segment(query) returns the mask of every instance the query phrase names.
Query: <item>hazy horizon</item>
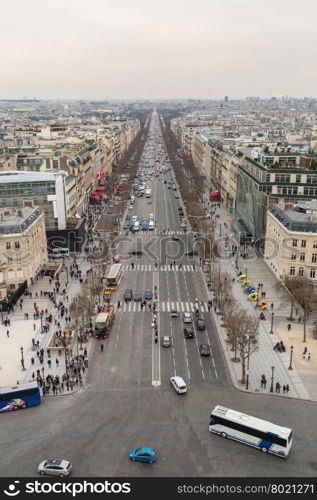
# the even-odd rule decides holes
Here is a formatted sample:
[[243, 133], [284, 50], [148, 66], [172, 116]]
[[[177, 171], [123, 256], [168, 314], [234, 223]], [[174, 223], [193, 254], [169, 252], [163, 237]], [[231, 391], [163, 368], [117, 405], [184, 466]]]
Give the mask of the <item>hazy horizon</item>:
[[40, 0], [12, 0], [1, 7], [0, 58], [2, 70], [0, 85], [0, 99], [12, 99], [31, 98], [56, 100], [121, 100], [204, 99], [219, 100], [228, 94], [229, 100], [242, 99], [248, 96], [257, 96], [265, 99], [287, 95], [294, 98], [315, 97], [317, 85], [316, 45], [317, 37], [315, 26], [317, 7], [315, 0], [305, 0], [299, 5], [298, 0], [267, 0], [261, 3], [248, 0], [200, 0], [193, 2], [186, 0], [159, 0], [153, 4], [147, 0], [118, 0], [114, 3], [107, 0], [90, 0], [89, 4], [81, 0], [57, 0], [49, 4]]

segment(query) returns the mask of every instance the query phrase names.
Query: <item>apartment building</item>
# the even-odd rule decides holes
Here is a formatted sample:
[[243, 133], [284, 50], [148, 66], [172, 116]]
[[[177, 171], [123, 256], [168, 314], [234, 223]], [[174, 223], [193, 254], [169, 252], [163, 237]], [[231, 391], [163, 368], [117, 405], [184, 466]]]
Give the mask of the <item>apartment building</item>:
[[14, 293], [25, 281], [29, 282], [31, 278], [34, 278], [48, 259], [44, 215], [38, 207], [31, 207], [28, 206], [20, 208], [2, 207], [0, 210], [0, 300], [3, 300]]
[[317, 200], [308, 202], [302, 202], [291, 208], [286, 208], [285, 203], [281, 201], [271, 207], [267, 214], [267, 219], [265, 241], [265, 250], [264, 257], [267, 265], [279, 280], [286, 276], [305, 276], [313, 280], [317, 280]]

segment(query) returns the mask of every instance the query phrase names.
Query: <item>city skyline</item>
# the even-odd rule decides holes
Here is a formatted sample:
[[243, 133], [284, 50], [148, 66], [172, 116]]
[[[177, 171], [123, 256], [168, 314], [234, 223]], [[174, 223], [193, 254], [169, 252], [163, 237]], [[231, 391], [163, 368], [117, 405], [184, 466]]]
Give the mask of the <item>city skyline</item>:
[[171, 4], [164, 0], [153, 5], [141, 0], [131, 4], [125, 0], [114, 3], [92, 0], [88, 11], [86, 2], [57, 0], [49, 9], [38, 0], [30, 0], [27, 5], [18, 0], [2, 6], [1, 59], [4, 70], [0, 84], [0, 99], [28, 98], [49, 99], [184, 99], [188, 98], [207, 99], [222, 99], [226, 94], [231, 99], [240, 99], [250, 95], [266, 98], [288, 95], [292, 97], [314, 97], [316, 85], [316, 66], [314, 21], [317, 9], [314, 2], [306, 0], [304, 10], [293, 0], [286, 2], [269, 0], [264, 4], [255, 4], [249, 0], [201, 1], [195, 4], [176, 0]]

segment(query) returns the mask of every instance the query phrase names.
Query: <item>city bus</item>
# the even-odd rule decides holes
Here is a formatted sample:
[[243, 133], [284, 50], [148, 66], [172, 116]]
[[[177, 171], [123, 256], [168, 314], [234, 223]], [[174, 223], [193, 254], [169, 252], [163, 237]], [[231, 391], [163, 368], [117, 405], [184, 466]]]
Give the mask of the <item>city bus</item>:
[[106, 285], [105, 294], [107, 295], [106, 291], [116, 291], [118, 288], [121, 280], [122, 274], [122, 265], [118, 263], [117, 264], [113, 264], [110, 269], [108, 276], [106, 278]]
[[106, 311], [99, 312], [95, 320], [95, 327], [94, 329], [95, 333], [95, 337], [99, 339], [103, 339], [107, 338], [111, 330], [114, 319], [115, 318], [114, 307], [113, 305], [109, 305], [109, 306]]
[[217, 405], [211, 413], [209, 427], [209, 431], [220, 435], [225, 438], [229, 438], [259, 449], [265, 453], [271, 453], [279, 456], [285, 458], [289, 455], [292, 444], [292, 429], [288, 428], [257, 418]]
[[55, 248], [52, 250], [52, 254], [50, 255], [53, 259], [58, 258], [69, 257], [69, 249], [67, 248]]
[[41, 400], [40, 390], [37, 383], [27, 383], [25, 384], [20, 384], [13, 386], [4, 387], [0, 387], [0, 413], [15, 411], [19, 409], [23, 409], [40, 404]]

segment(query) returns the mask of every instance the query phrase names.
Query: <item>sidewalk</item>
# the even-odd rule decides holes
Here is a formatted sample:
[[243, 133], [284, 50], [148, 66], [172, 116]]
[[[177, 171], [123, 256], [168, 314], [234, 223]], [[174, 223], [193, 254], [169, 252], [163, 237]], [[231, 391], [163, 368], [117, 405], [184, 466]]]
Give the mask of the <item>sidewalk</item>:
[[[32, 297], [23, 295], [22, 310], [17, 303], [11, 315], [3, 314], [3, 319], [10, 318], [11, 325], [7, 327], [2, 324], [0, 330], [0, 386], [4, 386], [33, 381], [32, 373], [36, 381], [37, 369], [45, 379], [49, 373], [53, 378], [57, 376], [61, 379], [66, 372], [65, 357], [65, 352], [62, 348], [60, 355], [57, 349], [51, 349], [51, 357], [48, 357], [47, 348], [51, 338], [56, 330], [69, 330], [71, 323], [65, 322], [65, 316], [69, 316], [69, 311], [62, 318], [60, 312], [48, 295], [44, 296], [44, 292], [54, 292], [55, 280], [49, 283], [49, 276], [44, 276], [33, 282], [35, 283], [28, 289], [32, 292]], [[72, 279], [66, 288], [67, 274], [65, 270], [59, 275], [60, 292], [66, 287], [65, 297], [62, 293], [55, 293], [56, 304], [61, 301], [67, 310], [73, 299], [81, 289], [81, 284], [77, 278]], [[91, 337], [86, 344], [84, 342], [82, 351], [75, 337], [71, 355], [82, 354], [86, 348], [88, 360], [95, 340]], [[40, 310], [48, 311], [44, 313], [42, 325], [49, 325], [47, 333], [41, 333], [41, 322], [40, 318], [33, 320], [34, 302]], [[90, 263], [82, 259], [77, 262], [84, 278], [87, 270], [91, 267]], [[43, 363], [41, 364], [36, 352], [44, 349]], [[25, 370], [22, 370], [21, 355], [21, 346], [23, 349], [23, 353]], [[53, 320], [50, 324], [44, 319], [52, 313]], [[66, 263], [67, 267], [71, 265], [73, 261], [69, 259]], [[55, 321], [60, 322], [60, 327], [56, 326]], [[25, 313], [28, 313], [29, 319], [25, 319]], [[51, 367], [47, 364], [50, 359]], [[75, 384], [73, 390], [78, 389]], [[34, 364], [30, 363], [33, 357]], [[35, 345], [31, 344], [33, 338]], [[9, 337], [6, 335], [9, 329]], [[38, 341], [40, 346], [36, 347]], [[66, 383], [64, 389], [66, 390]]]
[[[260, 320], [258, 350], [250, 355], [249, 376], [249, 391], [260, 393], [269, 393], [272, 380], [272, 367], [274, 367], [273, 377], [274, 395], [276, 381], [282, 386], [288, 384], [290, 391], [284, 395], [282, 389], [279, 395], [307, 399], [317, 400], [317, 340], [312, 339], [312, 318], [308, 327], [307, 340], [306, 344], [303, 343], [303, 324], [296, 322], [292, 322], [290, 332], [287, 328], [290, 311], [290, 305], [287, 292], [279, 289], [276, 285], [278, 281], [266, 265], [264, 261], [254, 255], [244, 259], [239, 257], [236, 267], [236, 257], [226, 259], [224, 255], [219, 261], [222, 272], [227, 272], [232, 278], [236, 278], [239, 271], [248, 275], [256, 288], [259, 283], [263, 283], [263, 288], [269, 306], [265, 312], [265, 320]], [[245, 390], [245, 386], [241, 384], [241, 363], [231, 361], [232, 353], [225, 341], [226, 337], [226, 332], [222, 325], [221, 317], [213, 312], [219, 335], [233, 383], [240, 389]], [[232, 215], [222, 205], [216, 210], [220, 217], [216, 219], [216, 235], [219, 236], [221, 222], [221, 236], [230, 236]], [[235, 281], [232, 288], [234, 297], [240, 305], [250, 313], [259, 315], [260, 311], [253, 302], [249, 301], [239, 282]], [[285, 354], [273, 350], [273, 346], [282, 339], [286, 348]], [[304, 359], [302, 355], [305, 345], [311, 354], [311, 360]], [[265, 389], [261, 388], [260, 382], [262, 373], [266, 376], [267, 384]], [[289, 371], [291, 352], [290, 346], [293, 345], [292, 370]], [[274, 312], [273, 323], [273, 334], [270, 334], [272, 322], [272, 311]], [[229, 241], [229, 255], [230, 253], [231, 245]], [[208, 213], [210, 208], [205, 204]], [[270, 308], [273, 302], [273, 309]]]

